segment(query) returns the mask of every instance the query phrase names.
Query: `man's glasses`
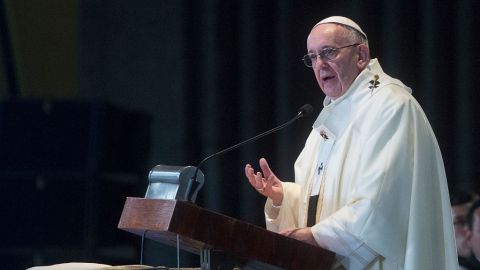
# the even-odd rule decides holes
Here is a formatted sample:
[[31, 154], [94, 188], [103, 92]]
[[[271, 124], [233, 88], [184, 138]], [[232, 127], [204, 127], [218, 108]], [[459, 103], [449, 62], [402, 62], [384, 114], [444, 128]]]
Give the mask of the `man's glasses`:
[[333, 47], [324, 48], [317, 53], [310, 53], [305, 55], [302, 59], [304, 63], [307, 67], [311, 67], [315, 65], [318, 58], [319, 57], [324, 61], [331, 61], [335, 59], [338, 55], [338, 54], [341, 49], [361, 45], [358, 43], [354, 43], [356, 44], [353, 44], [337, 48]]

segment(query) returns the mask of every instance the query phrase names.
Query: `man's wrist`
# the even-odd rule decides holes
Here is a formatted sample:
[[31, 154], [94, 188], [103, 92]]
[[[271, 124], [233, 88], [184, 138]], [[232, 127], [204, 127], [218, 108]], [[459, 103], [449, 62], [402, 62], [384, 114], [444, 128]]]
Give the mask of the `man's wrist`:
[[281, 202], [279, 203], [275, 203], [273, 200], [272, 203], [272, 207], [275, 208], [280, 208], [282, 204]]

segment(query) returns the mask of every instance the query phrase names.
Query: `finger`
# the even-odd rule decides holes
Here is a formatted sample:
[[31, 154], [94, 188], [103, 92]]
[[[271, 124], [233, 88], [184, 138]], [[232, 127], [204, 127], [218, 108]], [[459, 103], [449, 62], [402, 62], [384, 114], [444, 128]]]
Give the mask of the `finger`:
[[279, 234], [289, 237], [295, 229], [293, 229], [289, 228], [291, 229], [286, 229], [279, 232]]
[[250, 179], [251, 178], [253, 174], [252, 172], [253, 170], [250, 164], [246, 164], [245, 168], [244, 169], [246, 177]]
[[256, 183], [255, 176], [253, 168], [249, 165], [248, 164], [245, 168], [245, 174], [249, 181], [252, 186], [256, 187]]
[[266, 179], [267, 178], [274, 173], [270, 170], [270, 168], [266, 159], [265, 158], [261, 158], [259, 161], [259, 164], [262, 171]]
[[257, 172], [255, 175], [256, 182], [256, 186], [255, 187], [262, 195], [265, 190], [265, 180], [261, 172]]
[[255, 180], [258, 188], [263, 188], [264, 184], [264, 180], [263, 176], [261, 172], [257, 172], [255, 175]]

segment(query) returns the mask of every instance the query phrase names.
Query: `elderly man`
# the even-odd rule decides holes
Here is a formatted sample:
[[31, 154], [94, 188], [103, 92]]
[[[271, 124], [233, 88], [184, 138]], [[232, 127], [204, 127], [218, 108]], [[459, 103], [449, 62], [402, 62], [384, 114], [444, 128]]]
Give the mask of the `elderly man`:
[[265, 207], [267, 229], [334, 251], [337, 255], [336, 269], [403, 269], [407, 270], [430, 269], [458, 269], [448, 191], [442, 158], [436, 139], [425, 115], [417, 102], [411, 95], [411, 90], [401, 82], [384, 73], [377, 59], [371, 59], [366, 35], [356, 23], [345, 17], [334, 16], [321, 21], [313, 27], [307, 39], [308, 54], [303, 58], [306, 65], [311, 68], [321, 89], [325, 93], [324, 108], [316, 120], [304, 147], [295, 164], [295, 183], [281, 181], [269, 167], [266, 158], [259, 159], [261, 171], [257, 172], [247, 163], [245, 173], [249, 181], [260, 193], [268, 198]]

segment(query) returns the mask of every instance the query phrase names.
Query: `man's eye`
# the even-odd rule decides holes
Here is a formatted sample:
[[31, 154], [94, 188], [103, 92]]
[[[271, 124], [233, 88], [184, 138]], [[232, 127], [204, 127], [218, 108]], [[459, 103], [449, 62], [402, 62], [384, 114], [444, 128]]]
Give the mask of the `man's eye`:
[[323, 50], [322, 49], [322, 53], [326, 56], [328, 57], [335, 56], [335, 54], [336, 50], [332, 48], [328, 48]]

